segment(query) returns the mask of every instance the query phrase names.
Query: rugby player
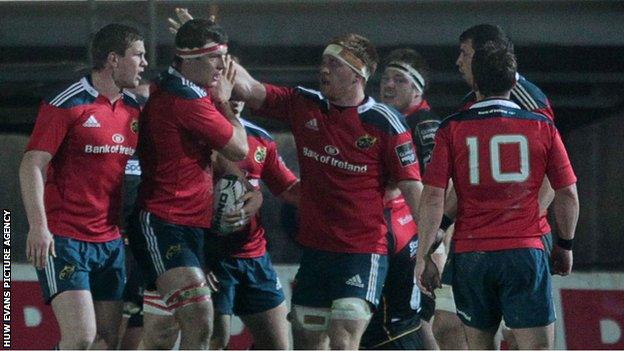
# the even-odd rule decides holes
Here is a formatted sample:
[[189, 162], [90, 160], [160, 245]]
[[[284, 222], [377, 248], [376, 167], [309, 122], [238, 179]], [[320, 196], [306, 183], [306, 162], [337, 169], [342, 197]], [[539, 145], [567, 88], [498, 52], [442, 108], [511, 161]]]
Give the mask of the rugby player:
[[132, 94], [122, 90], [138, 86], [141, 74], [147, 65], [143, 39], [136, 29], [118, 24], [110, 24], [99, 30], [91, 43], [92, 73], [41, 103], [35, 127], [20, 167], [20, 177], [22, 196], [28, 217], [27, 258], [35, 265], [46, 303], [51, 303], [62, 336], [57, 347], [64, 349], [116, 348], [118, 339], [118, 331], [122, 316], [122, 295], [125, 283], [124, 246], [118, 227], [124, 169], [129, 158], [134, 154], [137, 143], [139, 105]]
[[[385, 216], [388, 224], [390, 263], [388, 275], [383, 289], [381, 302], [362, 338], [361, 347], [368, 349], [374, 348], [385, 349], [437, 349], [437, 344], [433, 335], [429, 321], [433, 315], [435, 304], [434, 300], [420, 292], [413, 278], [416, 251], [418, 243], [418, 228], [399, 189], [394, 186], [389, 186], [384, 197]], [[424, 171], [434, 145], [434, 138], [440, 122], [439, 117], [433, 113], [424, 95], [428, 82], [428, 66], [420, 54], [410, 49], [398, 49], [391, 52], [385, 60], [385, 65], [380, 84], [380, 95], [381, 101], [397, 109], [405, 118], [413, 137], [421, 171]], [[439, 267], [443, 267], [445, 259], [444, 247], [440, 245], [438, 253], [433, 256]]]
[[[433, 330], [442, 349], [462, 349], [466, 347], [463, 326], [457, 316], [450, 284], [452, 272], [445, 267], [443, 278], [443, 288], [437, 293], [435, 319], [433, 325]], [[460, 50], [456, 63], [463, 79], [471, 89], [474, 85], [471, 66], [472, 59], [475, 49], [482, 47], [486, 42], [492, 42], [513, 52], [515, 47], [509, 38], [499, 26], [488, 24], [481, 24], [468, 28], [459, 36]], [[554, 114], [549, 100], [543, 92], [535, 85], [519, 74], [516, 74], [516, 83], [512, 89], [510, 99], [524, 110], [542, 114], [554, 120]], [[547, 210], [554, 197], [554, 192], [546, 177], [541, 188], [539, 200], [542, 213], [541, 224], [544, 235], [542, 238], [549, 251], [552, 246], [551, 229], [547, 221]], [[456, 209], [456, 197], [451, 188], [445, 211], [445, 222], [451, 222], [455, 215]], [[462, 109], [469, 108], [476, 100], [476, 93], [472, 91], [463, 98]], [[450, 265], [452, 257], [448, 259]], [[507, 341], [513, 345], [512, 340]]]
[[300, 87], [289, 88], [260, 83], [239, 65], [234, 91], [236, 96], [247, 103], [259, 115], [284, 121], [289, 125], [296, 141], [301, 173], [301, 199], [299, 209], [300, 224], [297, 240], [304, 248], [299, 270], [295, 278], [290, 318], [293, 328], [295, 348], [312, 349], [324, 348], [341, 349], [358, 349], [362, 335], [379, 300], [388, 265], [387, 224], [383, 215], [383, 198], [386, 185], [393, 180], [401, 190], [415, 217], [421, 189], [418, 161], [409, 129], [401, 115], [395, 110], [365, 95], [364, 89], [368, 80], [377, 67], [378, 57], [375, 49], [368, 39], [356, 34], [347, 34], [332, 39], [323, 52], [319, 75], [320, 91]]
[[540, 187], [546, 174], [556, 190], [554, 200], [557, 222], [562, 231], [552, 254], [554, 274], [568, 275], [572, 267], [572, 241], [578, 217], [578, 199], [575, 176], [561, 139], [551, 119], [544, 115], [526, 111], [509, 99], [516, 81], [516, 61], [512, 51], [493, 42], [486, 43], [475, 51], [471, 66], [477, 102], [465, 110], [450, 116], [443, 121], [436, 137], [436, 146], [427, 172], [420, 211], [421, 244], [417, 256], [417, 277], [420, 288], [431, 294], [440, 283], [436, 271], [428, 269], [432, 264], [429, 256], [443, 212], [445, 190], [449, 178], [453, 179], [458, 197], [457, 221], [453, 238], [452, 284], [458, 314], [465, 328], [469, 348], [495, 349], [494, 338], [502, 317], [511, 329], [521, 349], [551, 349], [554, 343], [554, 311], [548, 252], [542, 240], [541, 210], [538, 199]]
[[[172, 65], [160, 77], [141, 117], [141, 131], [139, 155], [142, 171], [137, 214], [139, 227], [131, 231], [130, 244], [136, 259], [143, 270], [147, 290], [157, 290], [174, 316], [181, 330], [180, 349], [208, 349], [212, 323], [212, 302], [202, 269], [205, 230], [211, 226], [212, 210], [212, 175], [210, 158], [211, 150], [216, 150], [228, 159], [236, 161], [244, 158], [248, 151], [246, 131], [228, 104], [236, 71], [227, 52], [227, 35], [223, 29], [210, 20], [196, 19], [187, 22], [177, 32], [175, 40], [176, 56]], [[158, 347], [146, 343], [160, 341], [146, 336], [144, 347], [151, 348]]]

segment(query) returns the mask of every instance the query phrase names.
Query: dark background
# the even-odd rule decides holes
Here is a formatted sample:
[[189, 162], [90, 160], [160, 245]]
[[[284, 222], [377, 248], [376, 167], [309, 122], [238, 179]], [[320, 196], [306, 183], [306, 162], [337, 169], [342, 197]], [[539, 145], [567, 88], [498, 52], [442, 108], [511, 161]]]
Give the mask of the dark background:
[[[465, 28], [484, 22], [502, 25], [514, 41], [521, 74], [538, 85], [551, 99], [556, 115], [556, 124], [562, 133], [577, 175], [581, 209], [575, 254], [575, 270], [624, 270], [624, 235], [624, 187], [619, 178], [624, 167], [622, 108], [624, 104], [624, 1], [323, 1], [319, 0], [283, 1], [230, 0], [226, 1], [9, 1], [0, 3], [0, 205], [13, 211], [13, 253], [15, 262], [23, 262], [27, 225], [19, 193], [17, 169], [41, 99], [57, 87], [72, 82], [89, 69], [87, 46], [91, 33], [112, 21], [135, 25], [145, 34], [151, 78], [167, 66], [173, 55], [173, 35], [167, 31], [166, 18], [172, 16], [174, 7], [188, 7], [198, 18], [214, 12], [231, 37], [230, 51], [241, 57], [243, 64], [260, 80], [287, 85], [302, 85], [316, 89], [316, 70], [325, 42], [333, 36], [349, 32], [359, 33], [371, 39], [382, 57], [396, 47], [409, 47], [417, 50], [429, 61], [432, 71], [427, 97], [436, 112], [443, 116], [453, 111], [467, 90], [456, 68], [458, 37]], [[267, 195], [263, 212], [271, 253], [275, 262], [295, 262], [298, 253], [291, 240], [294, 212]], [[293, 140], [280, 124], [250, 117], [275, 134], [287, 164], [297, 171]], [[379, 78], [377, 73], [369, 85], [370, 94], [376, 97]]]

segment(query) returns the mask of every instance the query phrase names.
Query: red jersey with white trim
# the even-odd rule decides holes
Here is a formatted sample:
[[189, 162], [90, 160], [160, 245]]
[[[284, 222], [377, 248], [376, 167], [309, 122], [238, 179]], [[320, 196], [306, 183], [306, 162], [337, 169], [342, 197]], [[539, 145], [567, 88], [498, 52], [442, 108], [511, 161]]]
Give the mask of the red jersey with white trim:
[[[278, 196], [295, 184], [299, 180], [284, 163], [278, 153], [276, 143], [267, 131], [244, 119], [240, 119], [246, 130], [249, 149], [246, 159], [237, 163], [238, 167], [246, 173], [246, 178], [256, 189], [260, 189], [260, 180], [267, 186], [273, 195]], [[261, 223], [259, 211], [252, 219], [249, 226], [245, 230], [220, 237], [222, 245], [229, 256], [239, 258], [254, 258], [263, 256], [266, 251], [266, 245], [265, 230]]]
[[121, 192], [126, 163], [135, 150], [137, 143], [138, 122], [140, 107], [133, 95], [129, 93], [123, 93], [121, 97], [113, 103], [107, 98], [98, 93], [87, 76], [53, 97], [42, 102], [31, 138], [26, 151], [36, 150], [50, 153], [52, 158], [47, 170], [44, 193], [44, 200], [49, 229], [53, 234], [89, 242], [106, 242], [119, 238], [120, 234], [118, 227], [121, 203]]
[[395, 110], [368, 97], [362, 105], [353, 107], [338, 107], [333, 105], [319, 92], [299, 87], [294, 89], [265, 85], [267, 94], [263, 107], [257, 111], [262, 116], [279, 119], [289, 124], [296, 141], [301, 178], [301, 200], [299, 208], [299, 232], [296, 240], [305, 247], [326, 251], [348, 253], [387, 253], [387, 228], [383, 213], [383, 195], [388, 181], [420, 180], [418, 163], [410, 133], [402, 116]]
[[501, 99], [487, 99], [473, 104], [469, 109], [452, 115], [444, 120], [437, 134], [432, 159], [424, 178], [424, 184], [440, 188], [446, 188], [448, 179], [452, 177], [458, 197], [458, 212], [453, 239], [455, 244], [455, 252], [488, 251], [521, 248], [542, 248], [538, 193], [543, 179], [546, 174], [555, 190], [574, 184], [577, 180], [559, 134], [551, 120], [543, 115], [522, 110], [512, 101]]
[[233, 135], [233, 126], [215, 107], [207, 91], [191, 82], [171, 67], [167, 71], [162, 73], [151, 94], [141, 118], [141, 129], [139, 149], [139, 155], [142, 172], [142, 180], [139, 191], [139, 203], [142, 208], [170, 223], [195, 227], [210, 228], [212, 213], [212, 171], [209, 158], [213, 149], [222, 149]]
[[[421, 103], [409, 110], [405, 115], [406, 122], [410, 129], [416, 150], [421, 173], [423, 173], [427, 164], [430, 160], [432, 150], [434, 145], [435, 135], [440, 123], [439, 117], [432, 112], [430, 106], [426, 100], [422, 100]], [[418, 227], [411, 214], [409, 206], [402, 195], [399, 196], [386, 202], [385, 208], [390, 210], [390, 218], [394, 243], [394, 253], [399, 253], [408, 243], [413, 237], [418, 235]]]
[[[516, 72], [516, 84], [512, 89], [510, 95], [510, 99], [520, 107], [521, 109], [544, 115], [554, 122], [555, 118], [553, 110], [550, 101], [547, 96], [543, 93], [541, 89], [521, 75]], [[472, 91], [464, 97], [462, 104], [465, 111], [467, 109], [476, 102], [476, 93]], [[551, 232], [551, 228], [547, 220], [547, 215], [545, 215], [540, 218], [540, 224], [543, 235]]]

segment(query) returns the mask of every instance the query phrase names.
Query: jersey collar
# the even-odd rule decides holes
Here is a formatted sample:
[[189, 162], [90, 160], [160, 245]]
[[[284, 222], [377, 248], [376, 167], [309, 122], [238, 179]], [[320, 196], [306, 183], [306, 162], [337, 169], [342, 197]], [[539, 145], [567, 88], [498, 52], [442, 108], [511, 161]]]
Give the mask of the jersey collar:
[[367, 99], [363, 104], [359, 105], [357, 109], [359, 114], [361, 114], [367, 111], [373, 107], [376, 103], [376, 102], [373, 98], [369, 96]]
[[91, 78], [89, 74], [80, 80], [80, 82], [86, 91], [94, 97], [97, 98], [99, 95], [98, 91], [94, 88], [91, 82]]
[[496, 105], [501, 106], [503, 106], [516, 109], [521, 109], [517, 104], [510, 100], [494, 98], [495, 99], [487, 99], [479, 101], [473, 104], [469, 109], [474, 109], [492, 106]]

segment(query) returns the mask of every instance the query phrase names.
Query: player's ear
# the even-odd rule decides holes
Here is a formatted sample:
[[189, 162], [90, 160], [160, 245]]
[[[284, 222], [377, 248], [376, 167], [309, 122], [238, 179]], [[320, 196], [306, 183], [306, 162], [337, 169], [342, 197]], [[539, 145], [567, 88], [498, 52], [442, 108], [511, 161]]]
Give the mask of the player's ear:
[[119, 55], [113, 51], [109, 52], [109, 53], [107, 57], [107, 61], [113, 68], [117, 68], [117, 67], [119, 63]]

